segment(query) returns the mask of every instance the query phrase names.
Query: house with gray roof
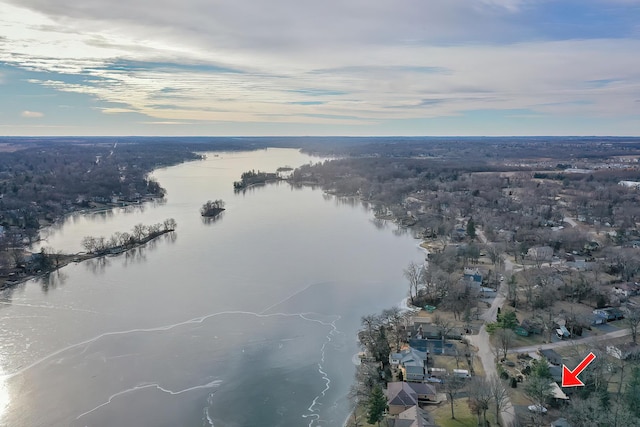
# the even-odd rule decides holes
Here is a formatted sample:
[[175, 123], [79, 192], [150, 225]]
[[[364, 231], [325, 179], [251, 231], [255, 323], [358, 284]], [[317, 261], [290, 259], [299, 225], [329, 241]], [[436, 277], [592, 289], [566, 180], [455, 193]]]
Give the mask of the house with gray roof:
[[552, 427], [570, 427], [570, 425], [566, 419], [564, 418], [558, 418], [549, 425]]
[[538, 352], [544, 357], [545, 357], [548, 362], [554, 365], [562, 365], [563, 361], [562, 356], [552, 349], [547, 349], [545, 350], [539, 350]]
[[611, 321], [618, 320], [624, 318], [624, 313], [620, 309], [613, 307], [609, 307], [607, 308], [593, 309], [593, 314], [599, 315], [606, 318], [607, 321]]
[[389, 415], [397, 415], [418, 404], [418, 397], [416, 392], [412, 389], [408, 383], [404, 382], [391, 382], [387, 384], [386, 394], [389, 410]]
[[389, 382], [387, 386], [386, 394], [388, 402], [389, 410], [389, 415], [396, 415], [411, 407], [420, 403], [433, 402], [437, 401], [437, 396], [436, 389], [429, 384], [419, 383], [395, 382]]
[[403, 373], [403, 377], [406, 381], [423, 382], [427, 377], [427, 353], [410, 347], [398, 353], [391, 353], [389, 356], [389, 361], [391, 365], [400, 369]]
[[547, 262], [552, 260], [553, 254], [553, 249], [549, 246], [539, 246], [528, 249], [527, 253], [527, 257], [535, 261], [540, 261]]
[[387, 427], [436, 427], [436, 425], [428, 412], [423, 410], [417, 406], [414, 406], [402, 412], [392, 418], [387, 418]]

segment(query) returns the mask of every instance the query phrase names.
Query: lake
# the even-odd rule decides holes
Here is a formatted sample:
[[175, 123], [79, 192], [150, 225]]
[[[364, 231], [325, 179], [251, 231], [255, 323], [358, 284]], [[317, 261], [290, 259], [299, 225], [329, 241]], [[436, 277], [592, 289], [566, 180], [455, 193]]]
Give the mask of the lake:
[[[108, 236], [117, 231], [129, 231], [136, 223], [152, 224], [170, 217], [177, 221], [177, 231], [126, 253], [69, 265], [45, 279], [30, 281], [0, 294], [0, 426], [341, 426], [350, 411], [347, 396], [355, 368], [351, 359], [359, 351], [356, 338], [361, 316], [378, 312], [402, 301], [408, 289], [401, 273], [409, 262], [425, 259], [417, 241], [392, 224], [373, 220], [373, 213], [359, 201], [339, 199], [309, 187], [296, 189], [284, 181], [234, 193], [232, 184], [246, 170], [274, 171], [281, 166], [297, 166], [319, 160], [289, 149], [271, 149], [258, 151], [207, 153], [207, 159], [157, 170], [153, 175], [167, 191], [166, 200], [91, 214], [78, 214], [45, 231], [47, 246], [78, 253], [83, 236]], [[215, 221], [201, 219], [199, 209], [204, 202], [216, 199], [224, 199], [227, 209]]]

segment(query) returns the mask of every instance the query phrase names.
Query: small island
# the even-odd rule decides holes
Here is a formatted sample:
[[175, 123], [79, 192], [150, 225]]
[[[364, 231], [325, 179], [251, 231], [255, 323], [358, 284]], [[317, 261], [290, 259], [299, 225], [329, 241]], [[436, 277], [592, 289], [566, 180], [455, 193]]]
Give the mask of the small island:
[[276, 181], [281, 179], [277, 173], [271, 173], [251, 170], [246, 172], [242, 173], [240, 181], [235, 181], [233, 184], [235, 190], [241, 190], [246, 188], [252, 185], [261, 184], [271, 181]]
[[200, 210], [201, 216], [210, 218], [215, 217], [225, 210], [224, 205], [225, 207], [225, 203], [223, 200], [219, 199], [214, 201], [209, 200], [202, 206]]

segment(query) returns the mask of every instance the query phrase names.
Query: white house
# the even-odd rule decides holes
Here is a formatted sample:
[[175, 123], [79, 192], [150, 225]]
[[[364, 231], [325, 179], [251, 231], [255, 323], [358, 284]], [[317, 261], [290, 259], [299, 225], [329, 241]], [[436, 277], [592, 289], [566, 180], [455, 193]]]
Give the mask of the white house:
[[551, 261], [553, 256], [553, 248], [546, 246], [539, 246], [530, 248], [527, 252], [527, 256], [531, 259], [538, 261]]

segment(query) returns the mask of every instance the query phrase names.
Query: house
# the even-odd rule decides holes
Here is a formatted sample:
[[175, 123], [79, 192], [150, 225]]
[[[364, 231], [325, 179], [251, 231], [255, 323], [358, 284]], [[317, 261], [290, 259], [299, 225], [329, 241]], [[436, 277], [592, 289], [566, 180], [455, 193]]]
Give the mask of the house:
[[471, 378], [471, 376], [468, 370], [462, 369], [453, 369], [453, 375], [460, 378]]
[[571, 337], [571, 333], [568, 330], [564, 325], [560, 325], [556, 330], [556, 334], [560, 339], [569, 338]]
[[425, 322], [420, 322], [416, 321], [413, 326], [412, 331], [411, 337], [418, 339], [441, 339], [441, 335], [440, 331], [436, 326], [431, 323]]
[[404, 366], [419, 366], [421, 367], [426, 365], [427, 357], [427, 352], [420, 351], [414, 348], [410, 347], [408, 349], [404, 349], [399, 353], [394, 353], [395, 356], [400, 356], [399, 361], [399, 365]]
[[566, 262], [566, 266], [569, 267], [573, 268], [577, 270], [588, 270], [591, 268], [591, 264], [587, 262], [585, 257], [573, 255], [573, 260], [569, 261]]
[[476, 268], [465, 268], [464, 271], [464, 280], [471, 282], [478, 285], [482, 284], [483, 276], [482, 272], [480, 269]]
[[389, 361], [391, 365], [400, 368], [403, 374], [403, 378], [407, 381], [411, 381], [420, 382], [425, 381], [428, 376], [427, 373], [427, 353], [416, 349], [412, 347], [407, 348], [398, 353], [391, 353], [389, 356]]
[[553, 256], [553, 249], [549, 246], [539, 246], [530, 248], [527, 252], [527, 256], [531, 259], [538, 261], [551, 261]]
[[586, 316], [586, 323], [592, 326], [605, 324], [607, 321], [606, 317], [596, 314], [593, 314]]
[[559, 385], [555, 382], [551, 382], [551, 398], [557, 403], [564, 401], [568, 401], [569, 397], [565, 394]]
[[547, 349], [545, 350], [538, 350], [538, 353], [542, 356], [550, 363], [554, 365], [562, 365], [563, 361], [562, 356], [560, 355], [552, 349]]
[[618, 184], [622, 186], [627, 188], [638, 189], [640, 188], [640, 182], [623, 180], [618, 183]]
[[640, 346], [632, 342], [627, 343], [614, 345], [608, 345], [606, 349], [607, 353], [613, 357], [622, 360], [627, 360], [629, 359], [636, 360], [640, 359]]
[[605, 308], [597, 309], [593, 310], [593, 314], [599, 315], [603, 317], [608, 321], [612, 321], [617, 320], [624, 318], [624, 313], [619, 309], [612, 307]]
[[628, 298], [628, 297], [638, 295], [640, 292], [640, 285], [636, 283], [631, 282], [629, 283], [625, 283], [614, 285], [613, 290], [617, 295], [621, 295]]
[[444, 368], [430, 368], [429, 367], [428, 372], [432, 377], [438, 377], [442, 378], [446, 376], [447, 374], [447, 370]]
[[564, 418], [559, 418], [552, 422], [551, 421], [550, 427], [571, 427], [567, 420]]
[[561, 366], [557, 366], [553, 365], [555, 366], [550, 366], [549, 369], [552, 379], [557, 383], [561, 383], [562, 379], [562, 368]]
[[456, 225], [456, 227], [452, 233], [451, 237], [455, 240], [460, 241], [464, 240], [467, 235], [466, 231], [465, 227], [464, 229], [461, 225]]
[[389, 355], [389, 363], [392, 367], [396, 367], [399, 366], [401, 360], [403, 356], [402, 357], [402, 353], [398, 353], [392, 352]]
[[414, 392], [416, 393], [419, 403], [432, 402], [437, 402], [437, 394], [436, 390], [433, 385], [422, 383], [410, 383], [409, 385]]
[[409, 383], [403, 382], [391, 382], [387, 384], [386, 393], [388, 405], [388, 411], [389, 415], [397, 415], [418, 404], [418, 397], [416, 392], [410, 387]]
[[481, 297], [488, 298], [492, 298], [496, 296], [497, 294], [497, 290], [490, 288], [481, 286], [479, 289], [480, 295]]
[[600, 244], [596, 241], [591, 241], [587, 243], [585, 243], [584, 248], [585, 251], [595, 251], [599, 249], [600, 248]]
[[416, 406], [413, 406], [393, 417], [387, 418], [387, 427], [435, 427], [436, 425], [428, 412]]
[[521, 323], [519, 327], [523, 329], [529, 333], [527, 334], [541, 334], [543, 331], [543, 326], [538, 320], [530, 319], [524, 319]]
[[404, 379], [409, 382], [421, 382], [425, 381], [428, 376], [426, 366], [405, 366], [402, 370], [404, 374]]

